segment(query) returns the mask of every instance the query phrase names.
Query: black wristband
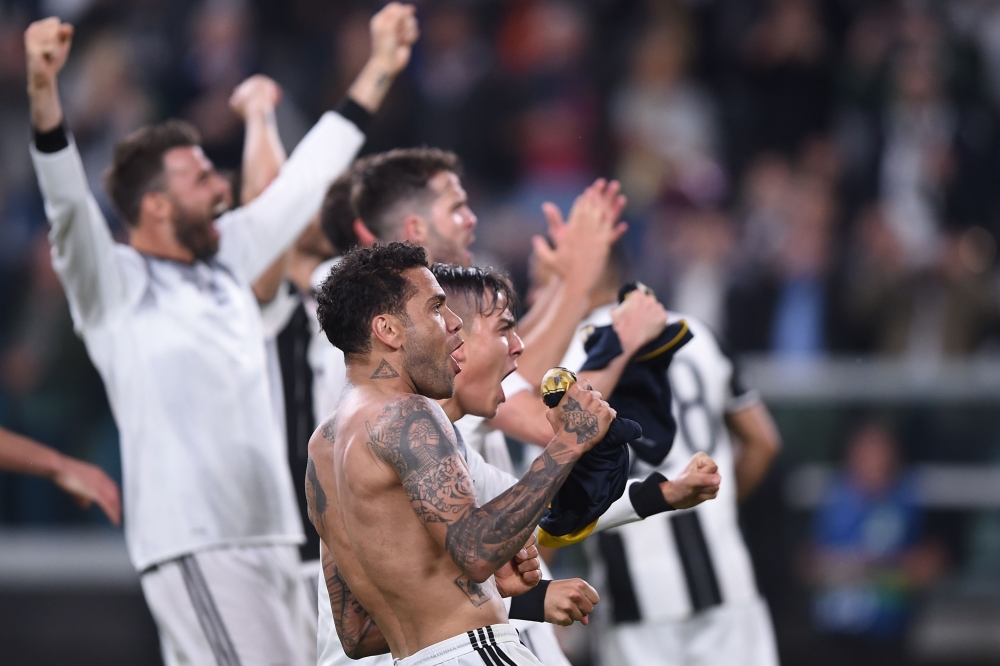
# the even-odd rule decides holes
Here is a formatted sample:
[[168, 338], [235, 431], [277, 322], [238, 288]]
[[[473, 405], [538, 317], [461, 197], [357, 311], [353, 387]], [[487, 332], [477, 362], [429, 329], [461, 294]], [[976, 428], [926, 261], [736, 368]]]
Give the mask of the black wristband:
[[643, 518], [663, 512], [675, 510], [675, 508], [666, 501], [660, 488], [660, 484], [667, 480], [665, 476], [659, 472], [655, 472], [639, 483], [633, 483], [629, 489], [630, 500], [638, 515]]
[[346, 119], [355, 124], [362, 133], [367, 135], [369, 127], [373, 119], [373, 114], [349, 97], [345, 96], [337, 105], [334, 110]]
[[37, 130], [33, 130], [35, 147], [39, 152], [46, 153], [54, 153], [63, 150], [69, 146], [69, 140], [64, 123], [60, 123], [57, 127], [46, 132], [40, 132]]
[[511, 598], [511, 606], [508, 619], [515, 619], [542, 622], [546, 621], [544, 607], [545, 597], [550, 580], [541, 580], [534, 588], [523, 594]]

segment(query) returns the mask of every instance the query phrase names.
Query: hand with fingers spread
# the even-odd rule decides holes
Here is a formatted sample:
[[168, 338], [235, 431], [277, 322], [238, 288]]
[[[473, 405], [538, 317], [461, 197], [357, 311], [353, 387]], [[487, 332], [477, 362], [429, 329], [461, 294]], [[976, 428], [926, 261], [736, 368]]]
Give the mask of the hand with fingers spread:
[[536, 260], [553, 270], [564, 279], [593, 286], [600, 278], [612, 245], [627, 231], [627, 224], [619, 220], [626, 203], [618, 182], [599, 179], [576, 198], [567, 220], [563, 220], [562, 214], [558, 207], [551, 203], [543, 204], [543, 210], [548, 222], [548, 233], [555, 249], [542, 237], [533, 238]]
[[660, 487], [666, 501], [676, 509], [687, 509], [698, 505], [705, 501], [713, 499], [717, 496], [721, 480], [716, 463], [704, 452], [698, 452], [693, 457], [685, 469], [676, 478], [661, 483]]
[[625, 357], [630, 358], [644, 345], [657, 338], [667, 326], [667, 312], [653, 294], [635, 290], [627, 295], [624, 302], [611, 311], [612, 326], [619, 339]]
[[282, 91], [279, 85], [269, 77], [259, 74], [249, 77], [236, 87], [229, 100], [230, 107], [245, 121], [252, 116], [259, 113], [266, 113], [274, 111], [281, 99]]
[[538, 585], [542, 577], [538, 551], [536, 544], [537, 538], [533, 533], [525, 545], [515, 556], [496, 571], [495, 576], [497, 587], [503, 597], [517, 596], [524, 593]]
[[558, 438], [563, 438], [583, 447], [583, 451], [588, 451], [603, 439], [611, 423], [617, 417], [617, 412], [604, 401], [600, 393], [591, 389], [589, 381], [581, 380], [571, 386], [559, 404], [546, 412], [546, 417]]
[[564, 626], [572, 625], [575, 620], [587, 625], [589, 618], [600, 598], [596, 590], [584, 580], [577, 578], [572, 579], [554, 580], [547, 586], [544, 602], [545, 621], [549, 623]]

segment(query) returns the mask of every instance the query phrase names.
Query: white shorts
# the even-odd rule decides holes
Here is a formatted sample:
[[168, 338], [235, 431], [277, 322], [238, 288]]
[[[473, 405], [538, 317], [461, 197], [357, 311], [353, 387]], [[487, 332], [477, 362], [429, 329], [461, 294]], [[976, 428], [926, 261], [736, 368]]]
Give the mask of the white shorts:
[[253, 546], [222, 548], [199, 552], [162, 563], [144, 573], [141, 582], [145, 598], [159, 630], [163, 658], [166, 666], [297, 666], [315, 663], [315, 614], [300, 567], [298, 548], [294, 546]]
[[778, 666], [777, 650], [769, 611], [763, 598], [745, 603], [728, 603], [704, 611], [684, 620], [620, 624], [609, 629], [601, 644], [602, 666], [702, 666], [720, 664], [731, 666]]
[[544, 666], [519, 640], [517, 630], [509, 624], [498, 624], [477, 629], [427, 647], [404, 659], [394, 660], [395, 666]]
[[[388, 654], [374, 656], [356, 660], [349, 659], [343, 649], [333, 623], [329, 594], [321, 574], [315, 585], [317, 589], [318, 632], [317, 639], [318, 666], [392, 666], [393, 660]], [[551, 624], [516, 620], [512, 620], [511, 625], [515, 628], [522, 643], [546, 666], [571, 666], [563, 653]]]

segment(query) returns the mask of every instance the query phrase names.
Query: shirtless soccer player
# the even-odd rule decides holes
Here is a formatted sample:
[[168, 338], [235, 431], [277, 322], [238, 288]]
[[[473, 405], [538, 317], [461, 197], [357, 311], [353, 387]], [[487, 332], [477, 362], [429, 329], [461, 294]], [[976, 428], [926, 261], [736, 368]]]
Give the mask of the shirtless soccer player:
[[[341, 615], [341, 623], [357, 621], [366, 611], [375, 622], [357, 635], [366, 648], [358, 656], [389, 651], [405, 665], [504, 663], [534, 665], [541, 663], [518, 641], [516, 632], [509, 626], [501, 595], [526, 591], [531, 582], [505, 566], [524, 547], [548, 505], [579, 457], [600, 441], [616, 413], [596, 393], [575, 385], [549, 417], [561, 427], [547, 448], [515, 486], [480, 508], [471, 477], [459, 452], [450, 421], [435, 400], [451, 397], [459, 365], [451, 356], [461, 345], [461, 320], [447, 308], [445, 295], [428, 269], [423, 249], [395, 243], [348, 253], [332, 272], [319, 296], [319, 318], [331, 341], [345, 352], [349, 381], [335, 422], [321, 428], [310, 443], [313, 519], [343, 578], [345, 601], [355, 612]], [[503, 566], [505, 576], [494, 577]]]

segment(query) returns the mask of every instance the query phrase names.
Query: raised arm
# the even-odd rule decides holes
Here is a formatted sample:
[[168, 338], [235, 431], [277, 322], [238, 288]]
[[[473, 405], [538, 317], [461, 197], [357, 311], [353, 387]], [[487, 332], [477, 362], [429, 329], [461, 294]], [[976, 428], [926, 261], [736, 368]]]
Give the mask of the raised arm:
[[76, 326], [80, 329], [101, 319], [125, 294], [125, 283], [116, 260], [114, 242], [106, 222], [90, 191], [79, 154], [66, 131], [58, 89], [58, 74], [66, 62], [71, 46], [74, 27], [54, 17], [31, 23], [24, 36], [31, 121], [35, 138], [31, 153], [51, 230], [49, 238], [52, 245], [53, 265], [65, 289]]
[[455, 580], [460, 586], [484, 582], [523, 548], [555, 494], [561, 486], [576, 460], [603, 437], [615, 413], [596, 393], [585, 390], [579, 383], [569, 391], [560, 405], [550, 412], [549, 418], [560, 424], [559, 432], [516, 485], [481, 507], [477, 505], [473, 482], [457, 449], [453, 429], [445, 414], [435, 402], [420, 396], [404, 396], [389, 404], [375, 424], [368, 424], [369, 445], [379, 460], [395, 468], [415, 512], [424, 522], [429, 532], [447, 551], [468, 580]]
[[[281, 97], [281, 88], [271, 79], [262, 75], [253, 75], [237, 86], [229, 100], [230, 106], [243, 120], [245, 125], [245, 138], [242, 158], [240, 204], [245, 205], [261, 194], [278, 175], [287, 158], [277, 127], [275, 109]], [[254, 283], [252, 288], [259, 303], [269, 303], [275, 298], [283, 281], [287, 262], [286, 255], [281, 255]]]
[[372, 617], [368, 613], [353, 594], [338, 568], [332, 552], [321, 542], [320, 549], [324, 577], [329, 595], [335, 628], [345, 653], [350, 659], [359, 659], [370, 656], [389, 653], [391, 648]]
[[549, 233], [556, 245], [555, 251], [542, 239], [536, 238], [534, 242], [536, 260], [549, 263], [560, 278], [552, 293], [537, 305], [545, 309], [545, 314], [537, 318], [524, 337], [525, 349], [518, 362], [519, 373], [532, 385], [538, 386], [545, 372], [560, 362], [575, 333], [578, 324], [590, 307], [590, 293], [602, 277], [611, 248], [627, 228], [619, 220], [625, 202], [617, 182], [599, 179], [577, 198], [565, 223], [554, 204], [545, 204], [544, 211], [549, 221]]
[[121, 502], [118, 485], [97, 466], [66, 456], [55, 450], [32, 440], [0, 428], [0, 470], [31, 475], [49, 479], [60, 488], [72, 496], [76, 502], [85, 508], [96, 503], [114, 525], [119, 525], [121, 517]]
[[335, 113], [326, 113], [294, 150], [275, 181], [253, 202], [224, 216], [218, 223], [221, 234], [220, 258], [252, 284], [288, 249], [318, 211], [328, 186], [352, 161], [365, 140], [364, 127], [381, 104], [392, 82], [408, 62], [412, 46], [418, 35], [413, 6], [393, 2], [384, 8], [371, 19], [372, 49], [370, 58]]

